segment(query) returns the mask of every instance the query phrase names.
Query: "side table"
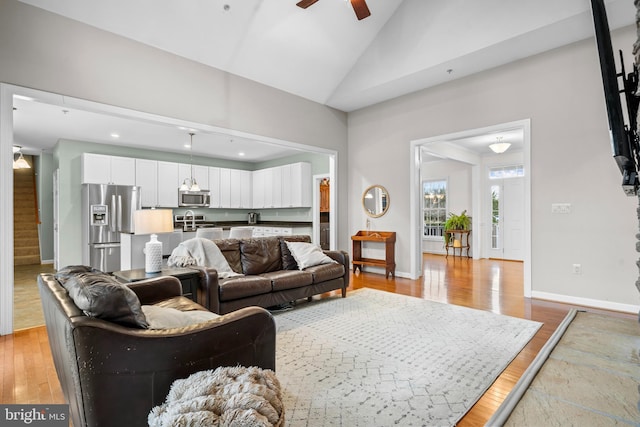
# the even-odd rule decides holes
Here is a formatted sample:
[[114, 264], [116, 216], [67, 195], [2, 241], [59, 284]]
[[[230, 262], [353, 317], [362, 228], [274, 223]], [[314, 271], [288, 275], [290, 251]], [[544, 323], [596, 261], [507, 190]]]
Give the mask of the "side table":
[[[463, 255], [463, 249], [466, 249], [467, 257], [470, 258], [469, 250], [470, 248], [469, 236], [472, 230], [445, 230], [444, 233], [449, 236], [449, 242], [445, 243], [446, 257], [448, 257], [448, 252], [449, 248], [453, 248], [452, 249], [454, 257], [456, 254], [456, 249], [459, 249], [460, 257], [464, 256]], [[460, 245], [455, 245], [456, 241], [458, 241]], [[455, 238], [459, 234], [459, 239]]]
[[[353, 273], [359, 268], [362, 273], [362, 266], [365, 265], [385, 268], [385, 278], [388, 278], [390, 273], [395, 279], [395, 251], [396, 233], [384, 231], [366, 231], [362, 230], [351, 236], [352, 244], [352, 255]], [[385, 259], [362, 258], [362, 241], [367, 242], [379, 242], [384, 244], [385, 248]]]
[[163, 276], [173, 276], [179, 279], [182, 285], [182, 290], [183, 296], [189, 298], [195, 302], [197, 302], [197, 289], [200, 278], [199, 273], [197, 270], [186, 268], [170, 268], [166, 267], [157, 273], [146, 273], [144, 268], [130, 270], [118, 271], [111, 273], [120, 281], [126, 283], [130, 283], [152, 278]]

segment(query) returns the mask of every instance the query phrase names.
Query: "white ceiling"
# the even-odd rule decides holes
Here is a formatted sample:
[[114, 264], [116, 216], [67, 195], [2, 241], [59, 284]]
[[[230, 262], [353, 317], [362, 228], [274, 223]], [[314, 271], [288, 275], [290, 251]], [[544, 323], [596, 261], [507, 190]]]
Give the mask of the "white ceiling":
[[[481, 0], [366, 0], [372, 16], [357, 22], [350, 5], [343, 0], [322, 0], [307, 9], [296, 8], [296, 0], [110, 0], [21, 0], [21, 1], [158, 48], [347, 112], [472, 74], [592, 36], [593, 32], [589, 0]], [[606, 0], [610, 28], [614, 29], [635, 23], [635, 8], [631, 0]], [[24, 130], [16, 128], [25, 144], [37, 141], [32, 129]], [[147, 136], [148, 129], [132, 133], [128, 145], [143, 145], [139, 137]], [[93, 140], [94, 136], [82, 134], [70, 139]], [[30, 123], [43, 123], [34, 117]], [[283, 153], [271, 153], [276, 158]]]

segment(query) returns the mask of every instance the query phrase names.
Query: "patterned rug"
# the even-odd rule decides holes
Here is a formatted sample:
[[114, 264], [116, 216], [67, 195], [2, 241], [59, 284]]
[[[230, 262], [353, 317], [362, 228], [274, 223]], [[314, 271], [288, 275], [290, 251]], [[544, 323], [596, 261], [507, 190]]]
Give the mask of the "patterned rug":
[[530, 426], [539, 424], [539, 420], [543, 420], [546, 426], [640, 426], [640, 362], [640, 329], [637, 318], [622, 318], [608, 315], [572, 310], [550, 338], [490, 420], [486, 426]]
[[282, 387], [287, 427], [306, 426], [453, 426], [466, 413], [539, 329], [540, 323], [458, 306], [449, 305], [365, 288], [348, 293], [347, 298], [328, 298], [298, 305], [295, 309], [274, 314], [277, 326], [277, 352], [276, 371]]

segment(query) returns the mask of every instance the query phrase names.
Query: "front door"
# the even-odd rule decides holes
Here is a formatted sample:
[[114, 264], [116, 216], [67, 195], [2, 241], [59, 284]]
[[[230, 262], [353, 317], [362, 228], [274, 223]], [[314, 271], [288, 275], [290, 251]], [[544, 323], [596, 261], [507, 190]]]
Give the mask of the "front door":
[[[491, 227], [489, 227], [490, 238], [488, 239], [489, 245], [488, 253], [490, 258], [522, 261], [524, 257], [524, 184], [523, 170], [521, 166], [507, 167], [494, 169], [490, 170], [489, 191], [491, 214]], [[503, 172], [495, 172], [499, 169]]]

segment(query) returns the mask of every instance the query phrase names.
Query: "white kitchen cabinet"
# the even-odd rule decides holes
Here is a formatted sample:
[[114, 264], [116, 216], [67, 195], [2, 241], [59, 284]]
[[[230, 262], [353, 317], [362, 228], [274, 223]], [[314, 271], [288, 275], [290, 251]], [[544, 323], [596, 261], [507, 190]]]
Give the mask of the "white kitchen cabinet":
[[158, 206], [161, 207], [173, 208], [178, 207], [179, 171], [179, 164], [171, 162], [158, 161], [158, 171], [157, 175], [158, 191]]
[[251, 175], [251, 171], [240, 170], [236, 169], [230, 169], [230, 205], [227, 207], [234, 208], [244, 208], [248, 209], [252, 207], [251, 192], [252, 182]]
[[209, 184], [208, 188], [210, 191], [210, 208], [221, 208], [220, 187], [220, 167], [209, 167]]
[[135, 173], [135, 159], [133, 158], [106, 155], [90, 153], [83, 153], [81, 159], [81, 183], [127, 185], [135, 185], [136, 180]]
[[265, 207], [265, 170], [252, 171], [252, 209], [260, 209]]
[[294, 235], [293, 228], [287, 227], [276, 227], [254, 226], [252, 236], [255, 237], [281, 236], [289, 236]]
[[271, 200], [271, 207], [276, 208], [282, 207], [282, 167], [275, 167], [271, 169], [271, 191], [272, 195]]
[[264, 188], [263, 186], [264, 193], [264, 199], [263, 208], [273, 208], [273, 168], [262, 169], [263, 175]]
[[140, 159], [135, 159], [135, 185], [140, 186], [141, 198], [141, 203], [142, 207], [154, 207], [158, 206], [158, 161], [154, 160]]
[[225, 208], [231, 207], [231, 169], [225, 168], [220, 168], [220, 207]]
[[239, 185], [240, 203], [239, 208], [247, 209], [252, 208], [252, 171], [241, 170], [239, 175]]
[[311, 164], [304, 162], [296, 163], [253, 171], [253, 209], [266, 208], [312, 207], [312, 189]]
[[[287, 165], [289, 168], [288, 183], [287, 185], [287, 180], [283, 180], [283, 201], [285, 198], [289, 202], [288, 204], [284, 203], [284, 207], [312, 207], [312, 186], [311, 167], [309, 163], [303, 162]], [[286, 193], [288, 193], [286, 197], [284, 195]]]

